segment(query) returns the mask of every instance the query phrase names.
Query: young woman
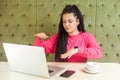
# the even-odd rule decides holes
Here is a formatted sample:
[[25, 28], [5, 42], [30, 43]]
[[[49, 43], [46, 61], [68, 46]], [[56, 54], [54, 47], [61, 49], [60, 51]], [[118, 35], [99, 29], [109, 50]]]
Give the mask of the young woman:
[[61, 15], [60, 21], [59, 24], [59, 28], [58, 33], [55, 34], [49, 38], [45, 33], [41, 33], [35, 34], [36, 38], [35, 42], [34, 43], [35, 46], [40, 46], [44, 47], [46, 54], [49, 53], [55, 53], [55, 61], [62, 62], [86, 62], [88, 58], [92, 59], [96, 59], [101, 58], [102, 54], [102, 51], [100, 47], [97, 43], [96, 40], [93, 35], [85, 31], [84, 26], [84, 22], [82, 14], [79, 9], [78, 9], [76, 5], [66, 5]]

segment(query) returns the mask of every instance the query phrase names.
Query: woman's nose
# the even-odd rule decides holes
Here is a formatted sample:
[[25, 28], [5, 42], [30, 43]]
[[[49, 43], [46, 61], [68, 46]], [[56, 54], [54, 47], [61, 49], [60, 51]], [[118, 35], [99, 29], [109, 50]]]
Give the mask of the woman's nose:
[[70, 23], [66, 22], [66, 26], [70, 25], [68, 24]]

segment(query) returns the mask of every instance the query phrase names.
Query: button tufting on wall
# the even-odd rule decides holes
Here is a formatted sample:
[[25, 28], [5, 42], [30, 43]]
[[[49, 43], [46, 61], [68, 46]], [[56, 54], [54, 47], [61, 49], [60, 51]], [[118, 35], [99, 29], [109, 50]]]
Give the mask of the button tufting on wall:
[[84, 18], [85, 16], [85, 14], [81, 14], [83, 15]]
[[103, 24], [100, 24], [101, 27], [103, 27]]
[[54, 8], [56, 5], [57, 4], [53, 4]]
[[25, 17], [27, 15], [24, 14], [21, 16]]
[[8, 25], [9, 24], [5, 24], [6, 28]]
[[49, 17], [51, 15], [48, 14], [47, 16]]
[[104, 4], [101, 4], [101, 6], [104, 6]]
[[109, 13], [108, 15], [107, 13], [107, 17], [110, 17]]
[[116, 4], [113, 4], [114, 7], [116, 7]]
[[59, 17], [61, 17], [61, 14], [59, 14]]
[[115, 27], [114, 23], [112, 26], [113, 27]]
[[116, 56], [119, 56], [118, 52], [117, 54], [116, 52]]
[[31, 25], [33, 24], [29, 24], [29, 27], [33, 26]]
[[113, 45], [115, 44], [111, 44], [111, 47], [115, 46]]
[[120, 34], [117, 34], [118, 37], [120, 37]]
[[56, 25], [57, 24], [53, 24], [54, 28]]
[[29, 4], [29, 6], [32, 6], [32, 4]]
[[33, 45], [30, 43], [28, 43], [28, 45]]
[[0, 37], [2, 37], [2, 33], [0, 33]]
[[20, 25], [21, 24], [17, 24], [18, 28]]
[[0, 18], [2, 16], [1, 12], [0, 14]]
[[12, 16], [14, 16], [13, 12], [11, 15]]
[[51, 36], [49, 35], [51, 34], [47, 33], [48, 36]]
[[17, 8], [19, 5], [20, 4], [17, 4]]
[[109, 54], [105, 53], [105, 57], [106, 56]]
[[110, 34], [106, 34], [106, 37], [110, 36], [108, 35]]
[[24, 37], [27, 35], [23, 34], [23, 38]]
[[99, 45], [102, 47], [102, 44]]
[[15, 36], [13, 35], [15, 34], [11, 34], [11, 37]]
[[41, 5], [42, 6], [44, 6], [43, 2]]
[[39, 25], [42, 27], [45, 25], [43, 24]]
[[5, 4], [5, 6], [8, 6], [8, 4]]
[[89, 8], [90, 7], [93, 5], [89, 4]]
[[119, 17], [120, 19], [120, 14], [118, 15]]
[[91, 24], [88, 24], [88, 27], [91, 27]]
[[1, 51], [0, 56], [3, 56], [3, 53]]

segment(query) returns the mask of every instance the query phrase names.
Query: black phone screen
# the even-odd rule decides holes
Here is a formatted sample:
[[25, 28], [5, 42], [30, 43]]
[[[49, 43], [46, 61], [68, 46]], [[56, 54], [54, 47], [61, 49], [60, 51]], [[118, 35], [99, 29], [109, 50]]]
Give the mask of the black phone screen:
[[68, 70], [66, 71], [59, 76], [64, 77], [69, 77], [76, 72], [72, 70]]

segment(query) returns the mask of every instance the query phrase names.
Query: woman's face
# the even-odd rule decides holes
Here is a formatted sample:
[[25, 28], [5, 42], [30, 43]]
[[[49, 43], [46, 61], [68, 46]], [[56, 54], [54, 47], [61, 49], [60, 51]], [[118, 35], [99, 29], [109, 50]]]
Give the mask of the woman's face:
[[70, 35], [74, 35], [78, 33], [79, 32], [77, 28], [77, 25], [79, 25], [79, 21], [76, 17], [76, 15], [75, 17], [73, 13], [66, 13], [65, 15], [64, 13], [62, 19], [64, 28], [66, 32]]

